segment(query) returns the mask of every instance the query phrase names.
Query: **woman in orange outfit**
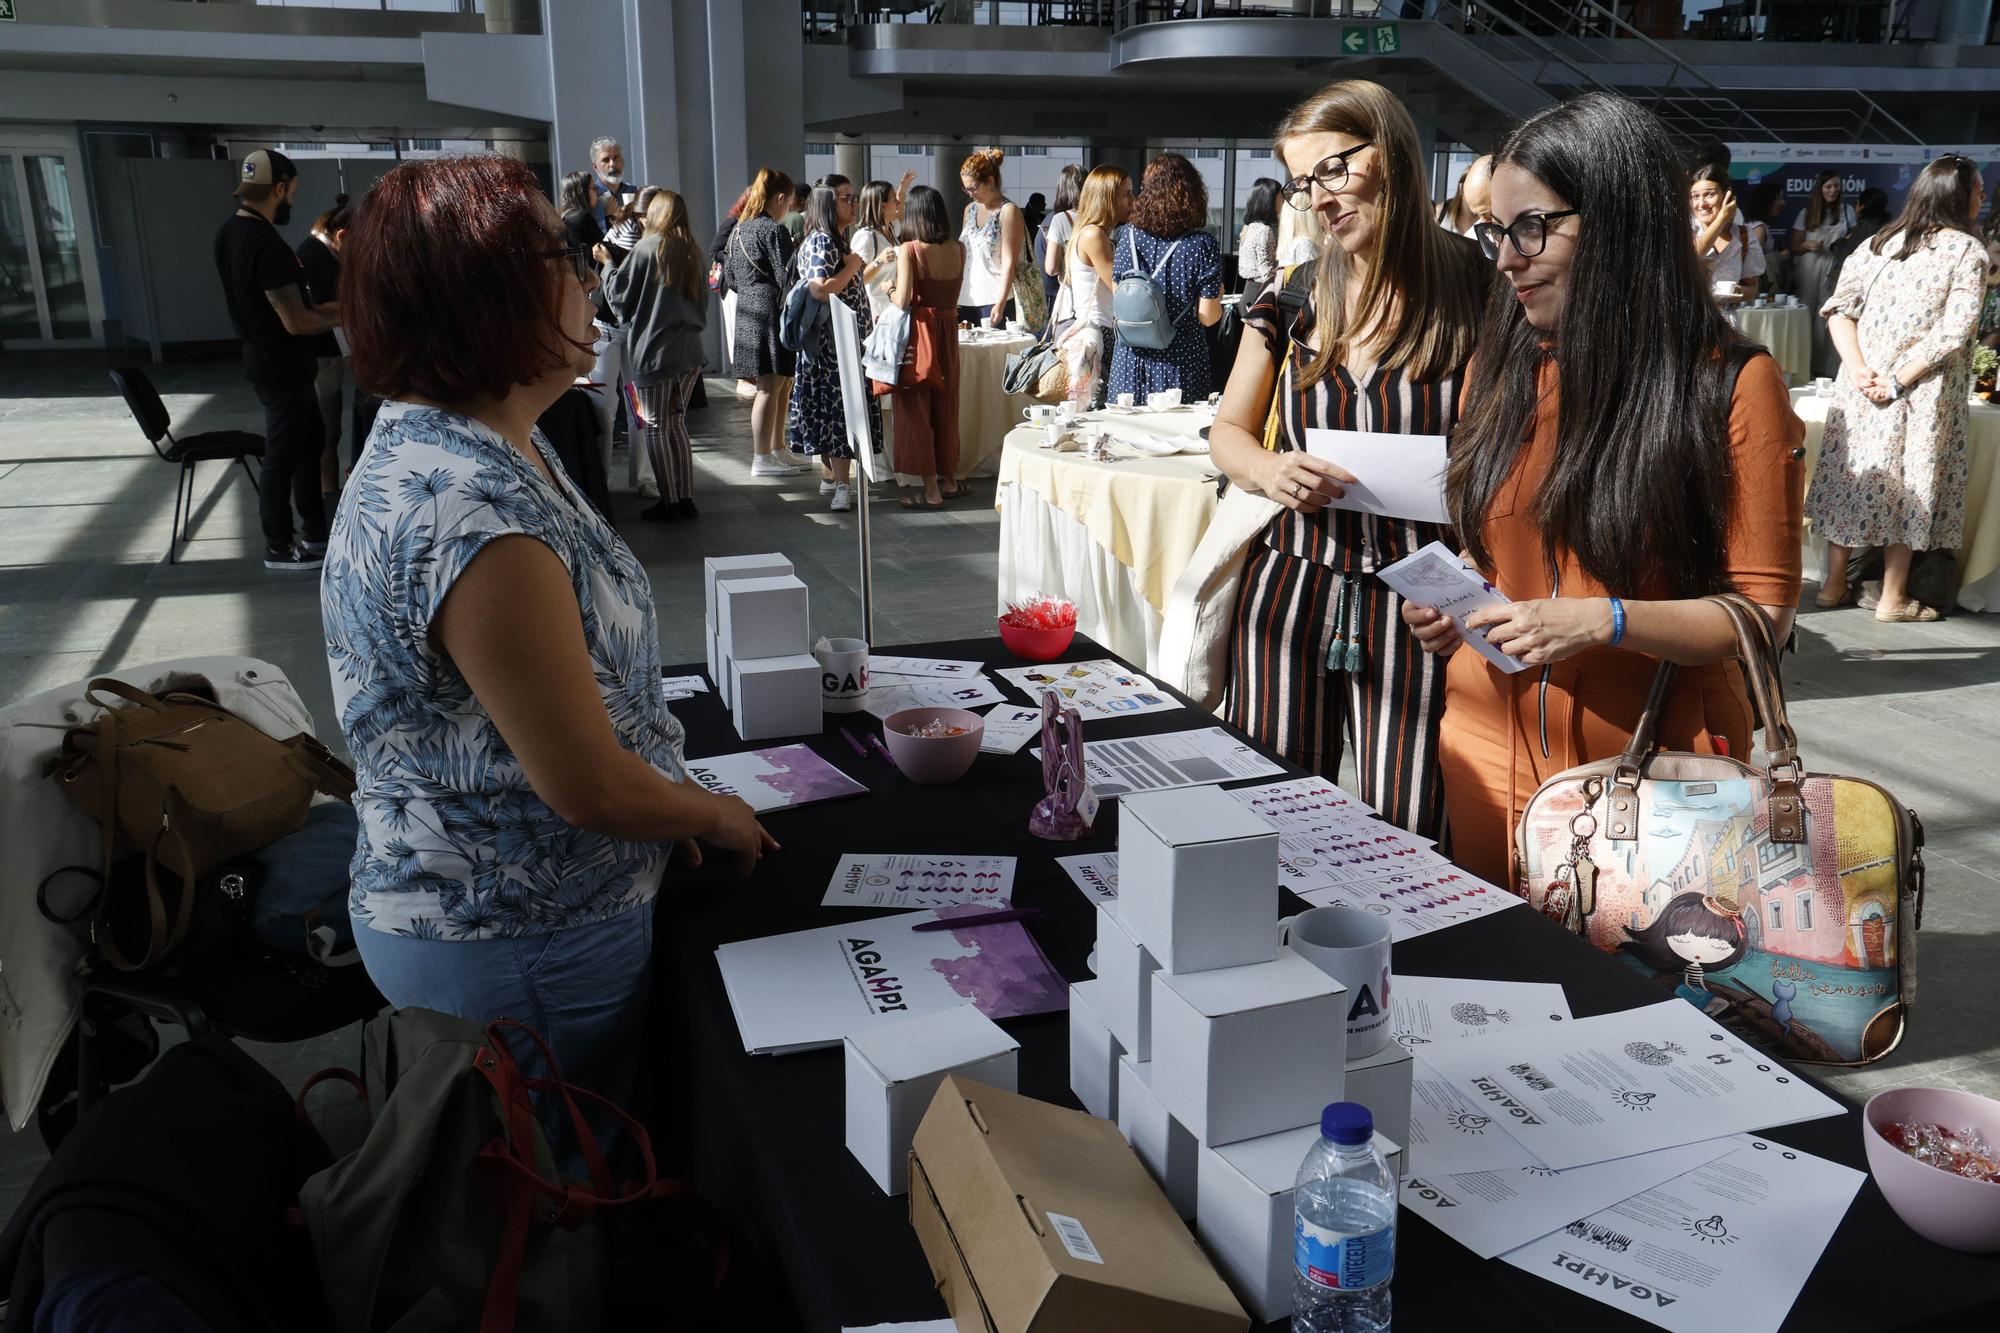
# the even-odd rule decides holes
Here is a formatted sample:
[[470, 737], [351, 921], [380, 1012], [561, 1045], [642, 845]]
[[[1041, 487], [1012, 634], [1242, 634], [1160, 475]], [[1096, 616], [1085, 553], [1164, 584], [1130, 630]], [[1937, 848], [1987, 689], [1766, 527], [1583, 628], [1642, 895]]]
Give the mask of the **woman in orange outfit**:
[[1467, 627], [1530, 668], [1510, 675], [1463, 646], [1452, 620], [1406, 603], [1402, 613], [1426, 651], [1450, 655], [1439, 750], [1454, 859], [1476, 875], [1516, 888], [1512, 836], [1524, 805], [1543, 781], [1563, 769], [1619, 754], [1637, 722], [1661, 658], [1681, 664], [1658, 733], [1666, 749], [1749, 756], [1753, 721], [1730, 618], [1705, 595], [1732, 589], [1762, 606], [1785, 639], [1800, 589], [1803, 433], [1774, 360], [1736, 334], [1714, 304], [1677, 212], [1686, 179], [1668, 136], [1653, 115], [1622, 99], [1594, 93], [1543, 111], [1513, 132], [1495, 158], [1493, 215], [1477, 236], [1513, 292], [1488, 303], [1468, 392], [1470, 408], [1453, 440], [1446, 487], [1454, 525], [1474, 564], [1511, 602], [1468, 616]]

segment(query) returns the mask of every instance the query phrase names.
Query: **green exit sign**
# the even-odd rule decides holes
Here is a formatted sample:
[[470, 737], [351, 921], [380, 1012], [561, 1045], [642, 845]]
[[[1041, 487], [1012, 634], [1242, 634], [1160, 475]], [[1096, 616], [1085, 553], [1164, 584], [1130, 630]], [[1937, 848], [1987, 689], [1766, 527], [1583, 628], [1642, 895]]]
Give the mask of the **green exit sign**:
[[1397, 24], [1380, 24], [1372, 26], [1349, 25], [1343, 27], [1340, 46], [1341, 53], [1346, 56], [1357, 56], [1369, 54], [1395, 54], [1401, 51]]
[[0, 0], [0, 21], [6, 21], [11, 22], [16, 20], [15, 5], [15, 0]]
[[1389, 54], [1398, 53], [1400, 49], [1397, 25], [1392, 24], [1375, 25], [1371, 33], [1373, 40], [1373, 51], [1378, 54]]
[[1367, 28], [1359, 26], [1345, 26], [1342, 31], [1341, 50], [1344, 55], [1357, 55], [1366, 54], [1369, 49], [1369, 34]]

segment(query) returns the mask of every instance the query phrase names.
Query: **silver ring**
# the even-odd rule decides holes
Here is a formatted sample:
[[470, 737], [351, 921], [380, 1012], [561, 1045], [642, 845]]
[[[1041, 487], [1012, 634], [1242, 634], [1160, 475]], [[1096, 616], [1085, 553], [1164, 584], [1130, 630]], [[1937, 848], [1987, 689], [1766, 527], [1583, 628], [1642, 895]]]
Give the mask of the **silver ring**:
[[1293, 489], [1295, 499], [1303, 499], [1303, 489], [1302, 484], [1295, 481]]

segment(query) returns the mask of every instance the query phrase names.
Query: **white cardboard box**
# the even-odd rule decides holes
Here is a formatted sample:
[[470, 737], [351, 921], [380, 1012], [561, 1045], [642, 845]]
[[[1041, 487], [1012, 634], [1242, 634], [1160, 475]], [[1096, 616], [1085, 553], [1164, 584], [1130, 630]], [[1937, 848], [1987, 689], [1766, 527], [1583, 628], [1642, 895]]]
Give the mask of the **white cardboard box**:
[[844, 1039], [846, 1146], [885, 1193], [895, 1195], [908, 1191], [908, 1152], [915, 1132], [945, 1074], [954, 1073], [1009, 1092], [1017, 1090], [1017, 1042], [969, 1003], [948, 1009], [871, 1024], [865, 1033]]
[[1094, 979], [1071, 984], [1070, 993], [1070, 1088], [1087, 1111], [1100, 1119], [1117, 1120], [1119, 1112], [1117, 1068], [1122, 1049], [1102, 1019], [1099, 1006], [1100, 982]]
[[[1320, 1135], [1316, 1124], [1225, 1146], [1199, 1149], [1196, 1234], [1236, 1295], [1260, 1322], [1286, 1319], [1293, 1313], [1294, 1243], [1294, 1187], [1301, 1163]], [[1377, 1132], [1374, 1143], [1399, 1178], [1403, 1174], [1401, 1146]]]
[[1385, 1048], [1372, 1055], [1347, 1062], [1342, 1099], [1366, 1106], [1370, 1111], [1377, 1133], [1399, 1144], [1407, 1144], [1412, 1092], [1413, 1061], [1411, 1054], [1398, 1043], [1391, 1041]]
[[717, 694], [724, 708], [732, 707], [732, 663], [727, 653], [722, 650], [718, 634], [711, 628], [709, 635], [709, 650], [711, 666], [710, 678], [715, 684]]
[[805, 583], [790, 574], [764, 578], [730, 578], [717, 583], [717, 631], [721, 652], [736, 660], [810, 653], [809, 600]]
[[1118, 917], [1133, 937], [1146, 946], [1161, 967], [1180, 974], [1271, 961], [1276, 951], [1278, 837], [1274, 828], [1217, 786], [1125, 796], [1120, 802]]
[[1098, 1012], [1125, 1052], [1138, 1062], [1151, 1060], [1151, 977], [1158, 965], [1153, 957], [1126, 929], [1108, 905], [1099, 905], [1096, 956], [1099, 1004]]
[[1153, 973], [1151, 1021], [1152, 1088], [1157, 1096], [1202, 1144], [1213, 1147], [1317, 1122], [1325, 1105], [1343, 1099], [1345, 987], [1288, 949], [1269, 962], [1182, 975], [1162, 969]]
[[820, 669], [815, 658], [803, 653], [790, 656], [732, 659], [732, 717], [739, 736], [746, 741], [820, 733], [823, 727]]
[[1197, 1202], [1198, 1144], [1191, 1133], [1174, 1118], [1152, 1092], [1150, 1084], [1152, 1066], [1123, 1057], [1119, 1060], [1117, 1125], [1183, 1221], [1194, 1219]]
[[[791, 561], [784, 554], [774, 552], [748, 555], [709, 557], [704, 560], [705, 622], [712, 633], [719, 629], [718, 611], [716, 590], [718, 582], [735, 578], [771, 577], [792, 574], [794, 570]], [[715, 663], [711, 663], [711, 676], [715, 675]]]

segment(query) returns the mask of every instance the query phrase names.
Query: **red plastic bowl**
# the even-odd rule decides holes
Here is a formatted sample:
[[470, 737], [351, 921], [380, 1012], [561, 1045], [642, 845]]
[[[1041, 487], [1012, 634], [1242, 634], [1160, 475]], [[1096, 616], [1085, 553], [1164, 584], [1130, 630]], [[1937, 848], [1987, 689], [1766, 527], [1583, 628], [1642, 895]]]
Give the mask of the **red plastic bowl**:
[[1002, 619], [998, 622], [999, 634], [1006, 648], [1018, 658], [1031, 663], [1044, 663], [1052, 661], [1066, 651], [1076, 632], [1074, 625], [1053, 629], [1012, 626]]

